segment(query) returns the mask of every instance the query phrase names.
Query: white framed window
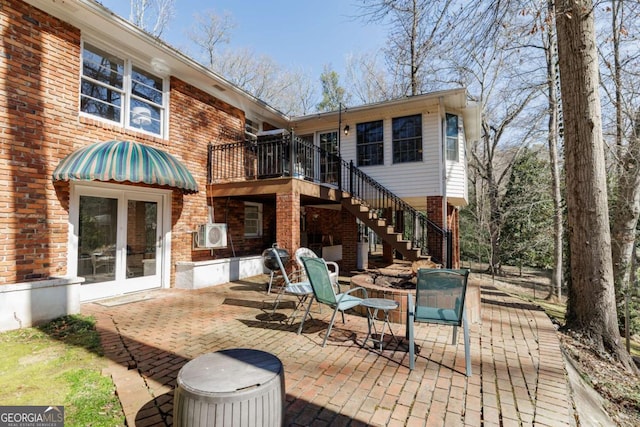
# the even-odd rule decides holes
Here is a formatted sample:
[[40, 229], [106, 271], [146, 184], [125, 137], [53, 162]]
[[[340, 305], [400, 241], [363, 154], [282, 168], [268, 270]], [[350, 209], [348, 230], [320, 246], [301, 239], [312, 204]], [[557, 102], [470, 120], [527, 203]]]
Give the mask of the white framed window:
[[245, 202], [244, 214], [244, 233], [246, 237], [258, 237], [262, 236], [262, 204], [259, 203]]
[[163, 137], [165, 133], [167, 112], [168, 85], [166, 79], [149, 72], [135, 65], [132, 60], [120, 57], [84, 41], [82, 55], [82, 68], [80, 102], [80, 113], [117, 123], [123, 126]]
[[369, 122], [356, 124], [357, 166], [384, 165], [384, 143], [383, 120]]
[[446, 159], [450, 161], [459, 161], [459, 130], [458, 117], [457, 115], [446, 113]]
[[392, 151], [394, 164], [400, 163], [422, 161], [422, 117], [420, 113], [416, 115], [394, 118], [392, 119]]

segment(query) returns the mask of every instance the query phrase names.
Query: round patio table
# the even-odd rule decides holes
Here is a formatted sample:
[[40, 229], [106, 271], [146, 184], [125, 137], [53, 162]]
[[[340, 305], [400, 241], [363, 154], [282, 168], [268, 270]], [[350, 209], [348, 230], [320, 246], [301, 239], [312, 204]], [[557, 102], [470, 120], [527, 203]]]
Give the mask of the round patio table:
[[[398, 301], [381, 298], [366, 298], [359, 304], [367, 308], [368, 318], [368, 332], [364, 341], [365, 345], [369, 339], [375, 344], [378, 344], [380, 351], [382, 351], [384, 339], [385, 327], [387, 327], [393, 339], [397, 342], [397, 339], [394, 334], [389, 321], [389, 311], [399, 307]], [[377, 339], [378, 332], [376, 324], [376, 319], [378, 319], [378, 312], [383, 311], [382, 322], [379, 336]]]

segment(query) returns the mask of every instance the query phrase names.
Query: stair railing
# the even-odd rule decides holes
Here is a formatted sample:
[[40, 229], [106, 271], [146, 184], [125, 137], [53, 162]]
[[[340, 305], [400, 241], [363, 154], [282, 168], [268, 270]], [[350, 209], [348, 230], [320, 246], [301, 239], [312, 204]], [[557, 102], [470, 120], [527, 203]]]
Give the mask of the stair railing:
[[403, 240], [411, 241], [412, 248], [426, 249], [441, 246], [443, 250], [437, 252], [445, 254], [446, 261], [434, 254], [434, 261], [442, 263], [447, 267], [451, 267], [452, 253], [452, 232], [443, 228], [428, 218], [426, 214], [417, 210], [360, 169], [351, 161], [347, 162], [338, 156], [323, 149], [289, 132], [265, 137], [221, 144], [209, 144], [209, 154], [208, 177], [209, 183], [260, 179], [283, 176], [290, 176], [336, 187], [342, 191], [348, 192], [354, 199], [369, 209], [372, 216], [385, 219], [395, 232], [402, 233]]

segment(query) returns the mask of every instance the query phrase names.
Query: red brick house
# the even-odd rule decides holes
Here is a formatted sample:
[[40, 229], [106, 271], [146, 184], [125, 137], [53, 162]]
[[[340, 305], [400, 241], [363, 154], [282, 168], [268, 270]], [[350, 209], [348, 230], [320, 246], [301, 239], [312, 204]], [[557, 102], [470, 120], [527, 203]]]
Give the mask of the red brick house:
[[373, 230], [384, 243], [385, 253], [410, 259], [428, 254], [441, 263], [457, 265], [457, 209], [467, 203], [465, 143], [478, 137], [477, 108], [468, 104], [464, 89], [446, 91], [304, 117], [288, 117], [91, 0], [39, 1], [7, 0], [0, 5], [2, 44], [0, 51], [0, 183], [2, 187], [0, 226], [4, 231], [0, 240], [0, 330], [20, 328], [79, 310], [80, 302], [151, 289], [173, 287], [198, 288], [263, 273], [261, 251], [275, 243], [291, 251], [306, 245], [339, 260], [346, 271], [357, 268], [356, 244]]

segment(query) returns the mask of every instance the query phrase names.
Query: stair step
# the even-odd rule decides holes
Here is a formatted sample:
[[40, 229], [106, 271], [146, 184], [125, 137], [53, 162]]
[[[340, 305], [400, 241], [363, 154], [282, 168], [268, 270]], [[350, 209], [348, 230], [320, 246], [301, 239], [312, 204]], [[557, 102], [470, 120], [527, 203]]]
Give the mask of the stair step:
[[411, 261], [417, 260], [420, 256], [421, 250], [412, 248], [411, 240], [403, 240], [402, 233], [394, 232], [394, 225], [388, 225], [386, 218], [379, 217], [377, 212], [372, 210], [361, 202], [351, 197], [343, 197], [343, 206], [355, 216], [371, 228], [386, 242], [395, 250], [402, 254], [405, 259]]

